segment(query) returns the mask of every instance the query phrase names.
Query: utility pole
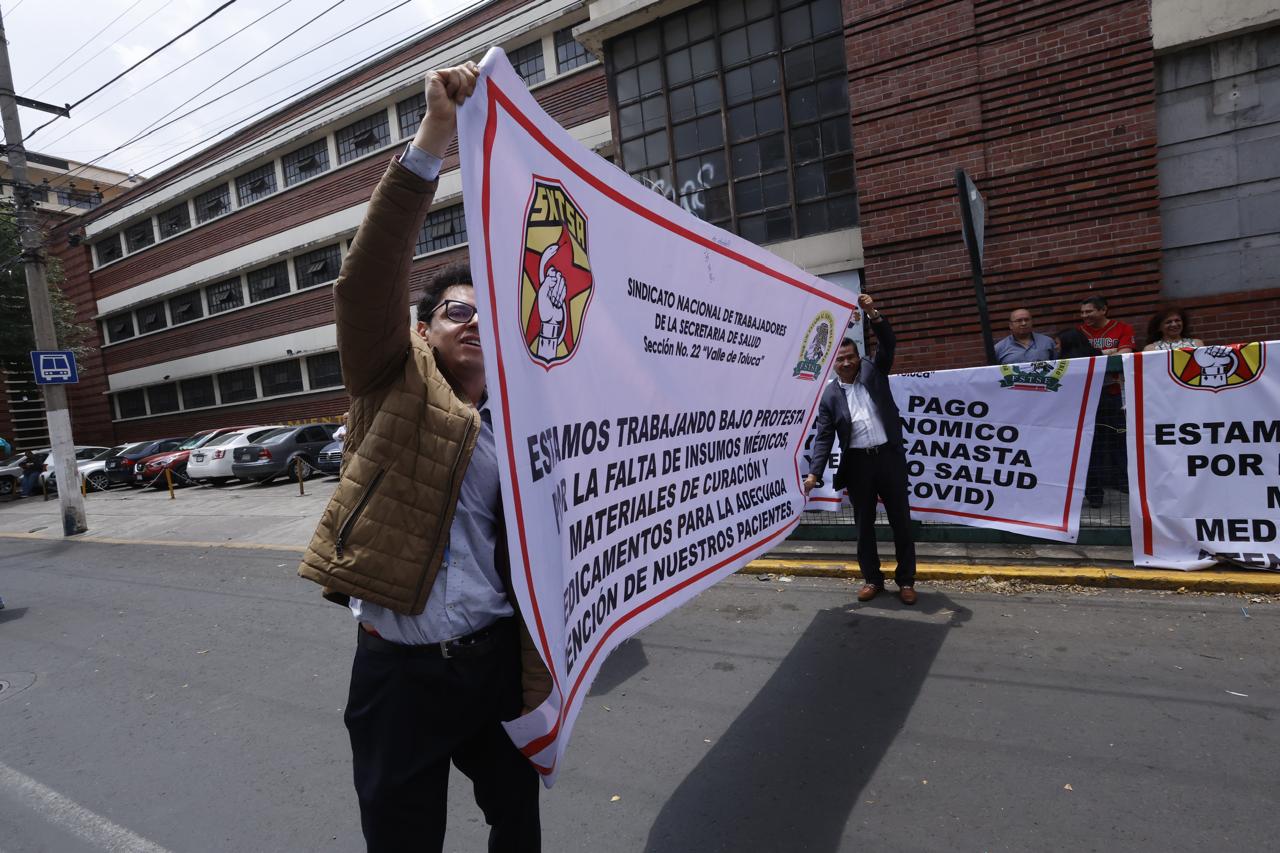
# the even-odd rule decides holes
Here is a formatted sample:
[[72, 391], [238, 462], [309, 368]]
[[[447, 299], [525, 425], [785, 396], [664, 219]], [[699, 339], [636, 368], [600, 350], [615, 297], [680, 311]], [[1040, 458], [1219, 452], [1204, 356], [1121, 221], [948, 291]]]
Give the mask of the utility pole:
[[[58, 350], [58, 345], [47, 283], [42, 236], [36, 221], [30, 196], [25, 152], [7, 46], [7, 35], [0, 17], [0, 111], [7, 147], [7, 156], [15, 184], [16, 214], [36, 343], [38, 350]], [[52, 454], [56, 461], [59, 501], [64, 534], [68, 536], [87, 531], [83, 498], [80, 489], [66, 390], [61, 384], [43, 385]], [[66, 115], [66, 109], [22, 99], [24, 105]]]

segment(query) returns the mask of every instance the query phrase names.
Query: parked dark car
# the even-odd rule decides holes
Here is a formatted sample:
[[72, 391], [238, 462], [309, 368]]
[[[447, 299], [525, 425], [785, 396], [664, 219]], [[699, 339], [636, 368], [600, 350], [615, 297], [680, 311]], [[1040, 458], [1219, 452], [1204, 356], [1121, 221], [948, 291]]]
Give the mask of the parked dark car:
[[332, 442], [324, 447], [318, 457], [316, 467], [325, 474], [335, 475], [340, 472], [344, 442], [340, 439]]
[[258, 443], [235, 448], [232, 472], [236, 479], [265, 482], [283, 474], [293, 481], [298, 478], [297, 460], [302, 460], [302, 480], [317, 472], [319, 454], [331, 442], [334, 431], [340, 426], [337, 422], [287, 427], [261, 438]]
[[141, 484], [135, 483], [134, 466], [139, 460], [155, 454], [173, 450], [182, 444], [186, 437], [177, 437], [139, 442], [128, 448], [118, 456], [108, 459], [105, 468], [110, 485], [125, 483], [130, 485]]

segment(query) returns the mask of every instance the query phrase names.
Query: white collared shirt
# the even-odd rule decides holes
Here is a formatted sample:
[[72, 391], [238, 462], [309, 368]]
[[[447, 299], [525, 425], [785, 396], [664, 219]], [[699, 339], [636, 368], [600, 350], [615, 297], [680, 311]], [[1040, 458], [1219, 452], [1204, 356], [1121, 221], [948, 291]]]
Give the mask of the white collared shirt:
[[850, 448], [869, 448], [885, 444], [888, 440], [877, 408], [868, 391], [859, 378], [852, 383], [847, 384], [837, 381], [846, 398], [852, 423]]

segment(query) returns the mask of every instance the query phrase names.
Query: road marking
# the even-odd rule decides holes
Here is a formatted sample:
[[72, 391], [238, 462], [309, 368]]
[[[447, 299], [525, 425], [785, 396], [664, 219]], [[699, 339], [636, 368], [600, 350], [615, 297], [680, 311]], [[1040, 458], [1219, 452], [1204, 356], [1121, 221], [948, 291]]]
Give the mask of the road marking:
[[0, 762], [0, 788], [8, 791], [51, 823], [67, 830], [97, 848], [112, 853], [170, 853], [170, 851], [91, 811], [39, 782]]
[[93, 543], [120, 545], [134, 545], [203, 548], [216, 548], [281, 551], [301, 554], [306, 550], [306, 546], [257, 543], [187, 541], [148, 540], [148, 539], [95, 537], [89, 538], [71, 538], [60, 536], [29, 533], [0, 533], [0, 539], [15, 539], [56, 542]]

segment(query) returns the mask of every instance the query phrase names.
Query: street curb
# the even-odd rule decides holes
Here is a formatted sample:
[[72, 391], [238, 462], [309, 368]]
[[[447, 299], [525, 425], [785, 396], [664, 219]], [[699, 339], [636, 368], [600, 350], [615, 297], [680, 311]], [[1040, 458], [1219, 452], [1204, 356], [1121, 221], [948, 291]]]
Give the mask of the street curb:
[[[915, 575], [918, 581], [975, 580], [986, 577], [996, 580], [1052, 585], [1069, 585], [1202, 592], [1223, 592], [1280, 594], [1280, 574], [1257, 572], [1209, 570], [1184, 572], [1155, 569], [972, 564], [919, 564]], [[861, 580], [854, 564], [838, 561], [788, 560], [760, 558], [742, 568], [739, 573], [753, 575], [771, 574]], [[884, 565], [886, 576], [892, 573], [892, 563]]]

